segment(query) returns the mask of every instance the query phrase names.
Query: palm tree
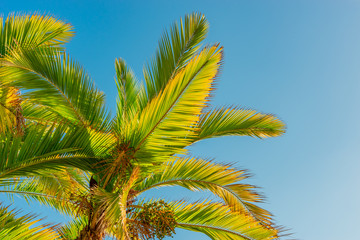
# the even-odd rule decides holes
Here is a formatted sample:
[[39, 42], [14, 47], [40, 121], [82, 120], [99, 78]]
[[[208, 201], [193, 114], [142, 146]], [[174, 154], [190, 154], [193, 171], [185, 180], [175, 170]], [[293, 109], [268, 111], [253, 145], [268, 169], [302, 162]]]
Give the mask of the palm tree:
[[[217, 45], [203, 47], [201, 43], [205, 39], [209, 25], [202, 14], [190, 14], [173, 25], [161, 38], [156, 54], [144, 70], [144, 84], [138, 81], [123, 59], [116, 59], [115, 64], [118, 97], [115, 116], [111, 117], [105, 106], [103, 93], [99, 91], [83, 68], [58, 46], [37, 47], [14, 44], [3, 56], [0, 72], [1, 83], [9, 89], [21, 90], [21, 115], [25, 122], [24, 133], [2, 137], [2, 161], [24, 163], [33, 166], [19, 170], [8, 164], [11, 177], [26, 176], [6, 186], [5, 192], [20, 194], [28, 199], [34, 199], [51, 206], [67, 214], [74, 216], [74, 220], [59, 230], [59, 234], [65, 239], [102, 239], [107, 235], [119, 239], [160, 239], [173, 234], [176, 227], [204, 233], [212, 239], [276, 239], [280, 230], [273, 224], [271, 213], [255, 205], [263, 199], [252, 186], [241, 182], [248, 174], [232, 166], [187, 156], [187, 147], [198, 141], [209, 138], [231, 135], [265, 138], [278, 136], [284, 133], [285, 125], [275, 116], [237, 107], [224, 107], [210, 108], [208, 104], [222, 59], [222, 48]], [[167, 201], [163, 199], [146, 199], [142, 194], [151, 189], [168, 186], [180, 186], [193, 191], [209, 191], [218, 197], [218, 201], [187, 202], [183, 201]]]

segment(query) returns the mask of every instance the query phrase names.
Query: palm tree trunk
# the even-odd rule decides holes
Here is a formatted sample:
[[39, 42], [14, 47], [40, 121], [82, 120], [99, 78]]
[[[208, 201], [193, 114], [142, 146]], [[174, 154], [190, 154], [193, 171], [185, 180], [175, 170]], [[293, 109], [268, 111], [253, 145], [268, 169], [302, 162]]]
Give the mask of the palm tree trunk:
[[91, 178], [89, 182], [90, 194], [90, 203], [91, 207], [89, 207], [89, 216], [87, 225], [81, 230], [79, 236], [75, 239], [78, 240], [102, 240], [105, 236], [104, 227], [104, 223], [102, 223], [99, 214], [95, 211], [96, 207], [95, 207], [91, 197], [94, 188], [98, 187], [98, 184], [96, 180], [92, 177]]
[[80, 233], [80, 234], [76, 240], [101, 240], [105, 237], [105, 233], [99, 229], [95, 228], [90, 228], [90, 226], [86, 226]]

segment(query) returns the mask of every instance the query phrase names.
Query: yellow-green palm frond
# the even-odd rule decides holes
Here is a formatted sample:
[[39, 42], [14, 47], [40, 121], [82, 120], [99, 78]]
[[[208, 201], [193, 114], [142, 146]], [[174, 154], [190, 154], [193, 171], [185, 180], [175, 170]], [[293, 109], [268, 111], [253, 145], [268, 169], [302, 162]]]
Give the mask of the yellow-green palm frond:
[[68, 55], [59, 52], [51, 48], [41, 49], [27, 50], [16, 48], [8, 56], [3, 59], [3, 66], [0, 70], [0, 75], [1, 81], [17, 88], [26, 90], [21, 97], [31, 99], [32, 103], [38, 104], [41, 106], [47, 106], [49, 110], [62, 116], [72, 123], [81, 125], [99, 130], [106, 130], [109, 126], [109, 116], [105, 106], [105, 95], [97, 89], [89, 76], [81, 66], [72, 60]]
[[51, 207], [61, 212], [74, 217], [78, 214], [77, 204], [83, 196], [88, 195], [88, 180], [82, 171], [77, 169], [63, 168], [56, 171], [52, 170], [51, 172], [47, 171], [41, 172], [39, 176], [23, 179], [19, 179], [12, 184], [0, 189], [0, 193], [7, 193], [11, 199], [15, 195], [22, 197], [29, 203], [30, 203], [34, 200], [40, 203]]
[[24, 177], [38, 174], [45, 169], [58, 169], [62, 166], [68, 166], [77, 167], [84, 170], [92, 170], [94, 165], [100, 159], [93, 155], [93, 149], [89, 141], [89, 136], [86, 131], [76, 131], [70, 132], [66, 126], [57, 128], [38, 125], [28, 126], [25, 132], [24, 136], [0, 136], [0, 180], [15, 177]]
[[205, 39], [208, 31], [208, 23], [203, 14], [193, 13], [194, 14], [187, 15], [177, 23], [175, 22], [171, 27], [169, 31], [165, 31], [161, 39], [156, 53], [150, 64], [144, 69], [144, 76], [146, 83], [146, 93], [142, 94], [141, 102], [143, 107], [145, 107], [147, 103], [164, 89], [167, 84], [176, 74], [179, 70], [183, 68], [201, 46], [201, 42]]
[[27, 121], [29, 125], [29, 121], [35, 123], [47, 125], [65, 124], [69, 126], [75, 125], [74, 124], [74, 123], [70, 121], [65, 117], [59, 113], [55, 111], [49, 106], [41, 105], [35, 100], [29, 99], [24, 100], [26, 101], [22, 101], [21, 105], [23, 117], [27, 120]]
[[[117, 113], [115, 121], [114, 132], [121, 131], [121, 125], [129, 124], [130, 121], [134, 120], [134, 117], [139, 109], [138, 97], [139, 95], [139, 87], [136, 79], [134, 74], [131, 69], [129, 69], [123, 59], [119, 58], [120, 59], [116, 59], [115, 65], [116, 71], [116, 83], [118, 91], [117, 108]], [[121, 132], [118, 134], [121, 135]]]
[[78, 239], [79, 235], [79, 234], [84, 227], [86, 226], [88, 219], [86, 216], [78, 216], [77, 218], [71, 221], [65, 225], [61, 227], [60, 227], [58, 231], [61, 236], [61, 239], [68, 240], [73, 240]]
[[18, 89], [4, 85], [0, 85], [0, 133], [11, 133], [22, 134], [24, 126], [24, 118], [22, 113], [21, 104], [22, 101], [19, 93]]
[[223, 186], [236, 183], [247, 178], [247, 174], [242, 170], [236, 169], [227, 164], [218, 164], [208, 160], [193, 158], [185, 158], [175, 157], [173, 160], [163, 164], [159, 170], [151, 174], [138, 183], [136, 189], [141, 192], [145, 191], [149, 189], [164, 186], [180, 185], [191, 190], [205, 189], [210, 184], [221, 186]]
[[193, 191], [210, 191], [215, 195], [221, 198], [229, 207], [234, 212], [241, 213], [250, 216], [255, 220], [261, 221], [266, 225], [272, 225], [272, 214], [255, 204], [263, 200], [261, 196], [255, 191], [255, 187], [253, 185], [238, 183], [248, 177], [245, 171], [234, 168], [229, 165], [219, 164], [207, 160], [192, 158], [175, 158], [175, 160], [166, 163], [156, 172], [139, 182], [136, 187], [137, 194], [141, 194], [145, 191], [155, 188], [170, 186], [180, 186]]
[[14, 46], [35, 48], [43, 46], [59, 47], [64, 43], [68, 42], [74, 33], [71, 25], [49, 15], [31, 14], [11, 14], [5, 19], [0, 16], [0, 57], [5, 56], [9, 50], [11, 50]]
[[183, 201], [172, 203], [172, 205], [177, 221], [177, 226], [184, 229], [193, 231], [202, 232], [214, 240], [264, 240], [277, 239], [279, 231], [275, 228], [261, 225], [261, 223], [246, 215], [233, 212], [229, 207], [220, 203], [214, 203], [207, 201], [200, 203], [187, 203]]
[[57, 232], [57, 226], [52, 225], [48, 224], [46, 225], [34, 226], [41, 220], [37, 219], [35, 215], [29, 215], [19, 216], [19, 211], [10, 210], [5, 207], [0, 205], [0, 239], [5, 240], [47, 240], [56, 239], [60, 236]]
[[[99, 131], [89, 128], [84, 128], [80, 127], [74, 131], [76, 132], [69, 132], [69, 138], [73, 134], [77, 135], [78, 134], [82, 137], [74, 140], [74, 146], [78, 146], [82, 149], [84, 153], [88, 154], [97, 158], [101, 158], [108, 157], [111, 151], [112, 151], [118, 140], [113, 133], [109, 132], [105, 132]], [[95, 170], [97, 165], [95, 165], [90, 169], [95, 172]], [[94, 164], [98, 162], [94, 160]], [[82, 170], [88, 170], [87, 168]]]
[[213, 46], [204, 49], [197, 55], [187, 62], [186, 66], [173, 77], [162, 91], [144, 108], [139, 117], [139, 121], [133, 121], [128, 131], [124, 141], [129, 141], [137, 151], [136, 158], [143, 164], [164, 162], [172, 155], [178, 153], [184, 153], [184, 147], [188, 145], [192, 141], [195, 136], [196, 124], [199, 119], [202, 109], [206, 106], [212, 86], [213, 81], [218, 71], [222, 58], [222, 49], [217, 46]]
[[271, 213], [255, 204], [256, 203], [263, 202], [263, 196], [258, 193], [255, 186], [248, 184], [240, 184], [236, 183], [238, 184], [233, 184], [227, 185], [222, 189], [216, 193], [219, 197], [223, 199], [226, 204], [230, 207], [233, 212], [239, 212], [252, 217], [256, 220], [260, 221], [263, 224], [267, 226], [272, 226], [274, 225]]
[[213, 109], [202, 115], [197, 126], [199, 130], [197, 140], [208, 138], [231, 135], [259, 137], [259, 138], [274, 137], [282, 135], [285, 131], [286, 127], [284, 123], [272, 114], [268, 114], [260, 113], [254, 110], [248, 109], [221, 107], [223, 108]]

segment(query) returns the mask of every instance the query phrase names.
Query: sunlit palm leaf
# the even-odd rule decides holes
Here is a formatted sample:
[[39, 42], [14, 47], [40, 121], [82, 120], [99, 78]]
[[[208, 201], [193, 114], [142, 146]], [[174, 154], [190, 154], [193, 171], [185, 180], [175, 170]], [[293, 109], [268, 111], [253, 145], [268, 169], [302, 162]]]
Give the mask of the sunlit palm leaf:
[[9, 185], [5, 189], [0, 189], [0, 193], [7, 193], [11, 199], [15, 195], [22, 197], [29, 203], [30, 203], [34, 200], [43, 204], [54, 208], [61, 212], [74, 217], [78, 214], [77, 204], [83, 195], [84, 197], [88, 192], [88, 180], [82, 172], [78, 170], [73, 170], [69, 168], [64, 168], [57, 171], [45, 171], [41, 172], [41, 176], [38, 176], [25, 179], [20, 179], [13, 184]]
[[[116, 74], [116, 83], [118, 91], [117, 110], [117, 116], [116, 114], [114, 132], [121, 131], [121, 125], [129, 124], [129, 121], [133, 120], [134, 117], [137, 113], [139, 104], [138, 101], [139, 91], [137, 81], [135, 77], [133, 72], [127, 67], [125, 61], [121, 58], [116, 60], [115, 64]], [[118, 134], [122, 135], [121, 132]]]
[[192, 141], [195, 136], [194, 130], [202, 110], [206, 105], [209, 94], [212, 89], [212, 84], [218, 70], [222, 57], [222, 50], [216, 46], [206, 48], [199, 54], [192, 58], [182, 70], [177, 73], [171, 81], [169, 81], [164, 90], [151, 101], [141, 113], [138, 122], [134, 121], [127, 133], [129, 135], [124, 139], [129, 141], [137, 150], [136, 157], [143, 163], [147, 163], [162, 162], [167, 160], [169, 156], [178, 153], [184, 153], [184, 147], [188, 145]]
[[42, 105], [41, 105], [35, 100], [29, 99], [24, 100], [26, 101], [22, 101], [21, 105], [22, 109], [22, 113], [24, 117], [27, 120], [35, 123], [44, 124], [65, 124], [69, 126], [75, 126], [76, 124], [57, 112], [52, 108], [48, 106]]
[[58, 47], [62, 45], [63, 43], [68, 42], [73, 35], [73, 27], [69, 24], [64, 22], [49, 15], [31, 14], [33, 15], [27, 14], [26, 15], [20, 14], [11, 14], [5, 19], [0, 16], [0, 58], [6, 55], [8, 51], [14, 48], [14, 46], [37, 48], [41, 46], [46, 46]]
[[255, 205], [254, 203], [261, 202], [262, 198], [255, 190], [253, 186], [246, 184], [240, 184], [238, 182], [247, 178], [248, 177], [243, 170], [238, 170], [228, 165], [219, 164], [201, 159], [189, 158], [176, 158], [176, 159], [165, 164], [159, 169], [158, 173], [152, 174], [143, 180], [139, 182], [136, 188], [139, 194], [151, 189], [168, 186], [179, 186], [184, 187], [193, 191], [203, 191], [208, 190], [222, 199], [230, 208], [234, 212], [236, 212], [251, 216], [256, 220], [262, 221], [265, 225], [271, 225], [271, 214], [267, 211]]
[[155, 56], [144, 70], [144, 75], [146, 83], [146, 92], [141, 100], [142, 106], [146, 106], [147, 103], [164, 89], [166, 85], [187, 62], [201, 46], [201, 43], [205, 38], [208, 31], [208, 24], [203, 14], [192, 13], [194, 14], [186, 15], [184, 19], [180, 19], [180, 23], [174, 23], [168, 32], [166, 30], [161, 39]]
[[0, 205], [0, 239], [5, 240], [44, 240], [57, 239], [59, 236], [56, 230], [57, 227], [53, 225], [49, 225], [33, 226], [40, 221], [35, 219], [36, 215], [30, 215], [18, 216], [19, 212], [13, 211], [15, 210], [10, 210]]
[[206, 202], [200, 203], [188, 204], [184, 202], [173, 203], [174, 212], [177, 217], [178, 226], [184, 229], [201, 232], [207, 234], [211, 239], [218, 240], [263, 240], [278, 239], [278, 232], [276, 229], [264, 226], [250, 217], [245, 215], [232, 212], [230, 208], [224, 205], [217, 203]]
[[86, 225], [88, 220], [85, 216], [78, 216], [77, 218], [63, 226], [58, 231], [61, 236], [61, 239], [68, 240], [73, 240], [78, 239], [79, 233]]
[[25, 50], [17, 48], [11, 52], [10, 56], [4, 58], [3, 66], [0, 70], [1, 81], [5, 82], [20, 89], [25, 89], [27, 93], [23, 93], [23, 97], [31, 99], [33, 103], [49, 107], [54, 112], [74, 123], [81, 124], [86, 127], [90, 127], [101, 130], [106, 129], [109, 123], [109, 117], [104, 105], [104, 94], [95, 88], [94, 84], [90, 78], [80, 65], [71, 60], [69, 56], [58, 52], [53, 49], [45, 49]]
[[24, 136], [13, 136], [9, 137], [1, 136], [0, 141], [0, 180], [20, 176], [29, 176], [34, 174], [38, 174], [44, 169], [57, 169], [62, 166], [71, 166], [80, 168], [86, 170], [92, 170], [93, 165], [97, 162], [97, 157], [93, 156], [94, 149], [91, 144], [96, 138], [92, 140], [88, 132], [84, 130], [78, 131], [70, 131], [65, 127], [50, 128], [37, 125], [28, 127]]
[[285, 132], [285, 125], [283, 122], [273, 115], [260, 113], [254, 110], [237, 108], [231, 108], [221, 107], [223, 108], [213, 109], [202, 115], [200, 120], [197, 126], [199, 131], [197, 140], [208, 138], [231, 135], [260, 137], [259, 138], [273, 137], [281, 135]]
[[191, 190], [197, 190], [201, 187], [201, 183], [218, 185], [222, 186], [236, 183], [248, 177], [247, 176], [244, 171], [235, 169], [229, 165], [218, 164], [211, 161], [193, 158], [181, 158], [177, 157], [172, 161], [166, 163], [157, 171], [147, 177], [137, 185], [137, 190], [142, 192], [148, 189], [163, 186], [177, 185], [176, 181], [182, 182], [181, 184]]

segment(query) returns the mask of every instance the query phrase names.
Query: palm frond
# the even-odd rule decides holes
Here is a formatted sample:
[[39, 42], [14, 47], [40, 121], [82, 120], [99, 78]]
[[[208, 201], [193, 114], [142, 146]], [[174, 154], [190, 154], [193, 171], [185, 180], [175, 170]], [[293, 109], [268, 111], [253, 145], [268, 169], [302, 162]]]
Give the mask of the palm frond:
[[88, 193], [87, 180], [80, 170], [67, 168], [63, 168], [56, 171], [43, 171], [40, 176], [33, 177], [24, 179], [20, 179], [13, 184], [9, 185], [2, 189], [0, 189], [0, 193], [7, 193], [11, 199], [15, 194], [23, 198], [29, 203], [35, 200], [40, 203], [51, 207], [61, 212], [74, 217], [77, 215], [77, 203], [81, 197], [86, 195]]
[[197, 126], [199, 130], [197, 140], [208, 138], [231, 135], [259, 137], [259, 138], [274, 137], [282, 135], [285, 131], [285, 124], [272, 114], [268, 114], [260, 113], [254, 110], [248, 109], [221, 107], [223, 108], [213, 109], [202, 115]]
[[169, 31], [165, 31], [161, 39], [156, 53], [150, 64], [144, 69], [144, 75], [146, 83], [146, 94], [142, 94], [141, 102], [143, 107], [153, 98], [163, 90], [167, 84], [176, 74], [180, 70], [184, 67], [189, 59], [191, 59], [196, 52], [201, 47], [201, 43], [205, 38], [208, 31], [208, 23], [203, 14], [192, 13], [194, 14], [186, 15], [184, 19], [180, 19], [179, 23], [174, 22]]
[[93, 153], [98, 151], [95, 147], [100, 143], [96, 143], [97, 136], [92, 137], [87, 130], [77, 131], [71, 131], [65, 126], [56, 128], [52, 127], [38, 125], [34, 125], [27, 128], [24, 136], [0, 136], [0, 181], [11, 177], [28, 176], [38, 174], [44, 169], [58, 169], [62, 166], [68, 166], [77, 167], [84, 170], [93, 170], [93, 165], [97, 163], [99, 159]]
[[80, 65], [75, 62], [67, 55], [59, 52], [53, 49], [41, 49], [27, 50], [16, 48], [8, 56], [4, 58], [3, 66], [0, 70], [0, 75], [1, 81], [25, 91], [22, 95], [24, 99], [29, 98], [33, 102], [42, 106], [46, 106], [50, 108], [55, 112], [74, 123], [100, 130], [106, 130], [110, 123], [109, 116], [104, 104], [105, 97], [103, 93], [96, 89], [89, 76]]
[[263, 240], [278, 239], [278, 229], [266, 226], [265, 226], [246, 215], [232, 212], [229, 207], [219, 203], [212, 203], [207, 201], [200, 203], [187, 203], [185, 201], [173, 203], [172, 207], [177, 218], [178, 227], [193, 231], [202, 232], [214, 240]]
[[36, 100], [30, 99], [25, 99], [27, 100], [21, 102], [22, 114], [23, 116], [27, 121], [29, 125], [29, 121], [30, 122], [38, 124], [48, 125], [65, 124], [69, 126], [76, 126], [76, 123], [69, 121], [66, 117], [55, 111], [51, 107], [43, 105], [40, 105]]
[[192, 141], [195, 136], [196, 125], [202, 110], [206, 105], [209, 94], [212, 88], [212, 83], [217, 73], [222, 57], [222, 49], [217, 46], [206, 48], [200, 53], [187, 62], [187, 66], [177, 73], [171, 81], [169, 81], [164, 90], [151, 101], [141, 113], [139, 117], [139, 121], [133, 121], [132, 125], [127, 130], [127, 136], [124, 138], [131, 143], [137, 151], [136, 156], [140, 163], [149, 164], [163, 162], [167, 160], [169, 156], [178, 153], [184, 153], [184, 147], [188, 145]]
[[61, 236], [61, 239], [68, 240], [73, 240], [78, 239], [79, 235], [79, 234], [81, 231], [86, 225], [88, 220], [86, 216], [78, 216], [77, 218], [71, 221], [65, 225], [60, 228], [59, 229], [58, 231]]
[[161, 167], [158, 172], [152, 174], [138, 183], [136, 187], [138, 195], [150, 189], [169, 186], [180, 186], [188, 189], [192, 191], [210, 191], [214, 194], [222, 199], [229, 207], [232, 211], [253, 217], [254, 220], [260, 221], [267, 225], [272, 225], [271, 213], [254, 204], [262, 201], [262, 197], [256, 192], [254, 186], [247, 184], [238, 183], [248, 177], [245, 171], [236, 169], [228, 165], [218, 164], [207, 160], [192, 158], [175, 158], [175, 160], [168, 162]]
[[[201, 183], [223, 186], [236, 183], [248, 177], [244, 170], [238, 170], [226, 164], [218, 164], [208, 160], [193, 158], [185, 158], [177, 157], [173, 160], [168, 162], [162, 165], [162, 166], [158, 171], [151, 174], [147, 177], [137, 184], [137, 190], [141, 192], [155, 187], [176, 185], [180, 184], [191, 190], [205, 189], [207, 187], [201, 187]], [[188, 180], [188, 184], [187, 186], [186, 180]], [[179, 181], [179, 183], [175, 182]]]
[[0, 239], [7, 240], [42, 240], [57, 239], [59, 236], [56, 230], [57, 226], [51, 225], [49, 224], [47, 225], [33, 226], [40, 221], [36, 219], [36, 215], [29, 215], [19, 216], [19, 211], [10, 210], [5, 207], [0, 205]]
[[64, 43], [68, 42], [74, 33], [71, 25], [49, 15], [31, 14], [11, 14], [5, 19], [0, 16], [0, 57], [7, 55], [8, 51], [15, 47], [13, 46], [31, 48], [38, 48], [42, 46], [48, 47], [49, 46], [58, 48]]
[[139, 109], [138, 107], [139, 105], [138, 100], [139, 92], [139, 88], [136, 79], [132, 70], [128, 68], [124, 60], [120, 58], [115, 61], [116, 75], [116, 83], [118, 91], [117, 108], [117, 113], [116, 117], [114, 130], [117, 131], [121, 130], [121, 125], [129, 124], [129, 121], [133, 120], [134, 117]]

